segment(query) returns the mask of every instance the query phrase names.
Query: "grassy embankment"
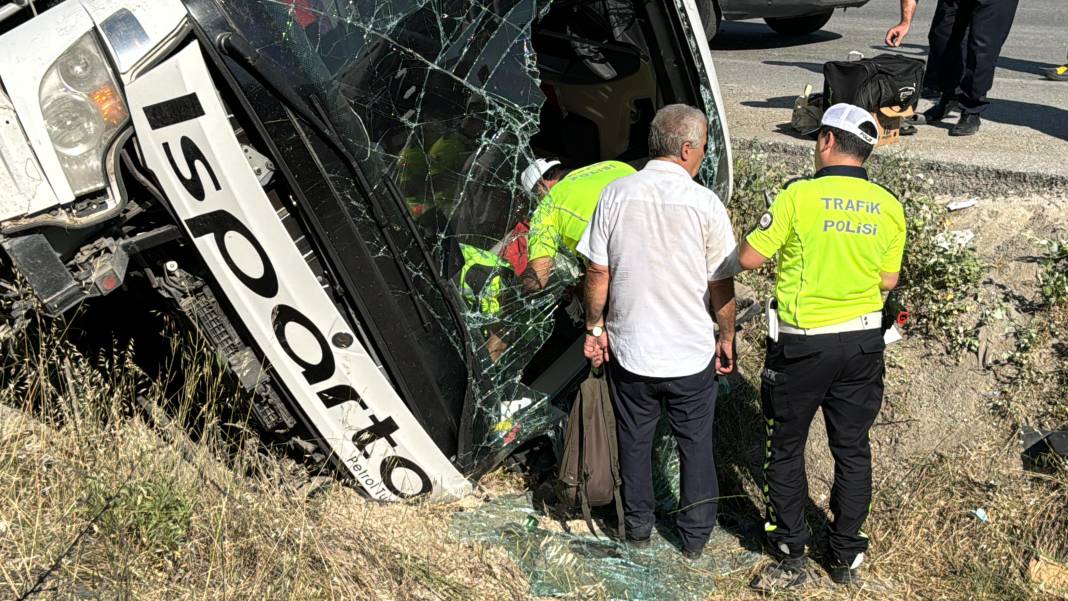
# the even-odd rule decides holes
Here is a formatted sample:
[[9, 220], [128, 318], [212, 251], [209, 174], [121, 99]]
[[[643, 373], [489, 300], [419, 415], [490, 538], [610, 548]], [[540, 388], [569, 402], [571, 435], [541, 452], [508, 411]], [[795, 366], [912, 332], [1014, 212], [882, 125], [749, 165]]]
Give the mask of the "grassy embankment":
[[[447, 599], [525, 598], [526, 580], [499, 550], [447, 541], [445, 530], [454, 507], [372, 504], [328, 478], [311, 476], [294, 463], [264, 449], [242, 414], [248, 403], [230, 387], [216, 358], [200, 344], [165, 328], [161, 336], [173, 336], [170, 364], [159, 374], [146, 374], [132, 361], [137, 349], [123, 347], [85, 356], [58, 324], [41, 322], [5, 350], [0, 378], [0, 595], [6, 598]], [[1064, 246], [1035, 246], [1043, 280], [1027, 284], [1038, 292], [1019, 319], [1009, 319], [997, 308], [1018, 302], [989, 280], [987, 259], [970, 250], [942, 251], [933, 240], [945, 227], [945, 215], [906, 163], [886, 161], [876, 177], [901, 194], [909, 209], [911, 236], [902, 294], [915, 317], [907, 341], [889, 351], [887, 404], [872, 437], [876, 455], [876, 498], [867, 529], [872, 538], [869, 590], [852, 593], [818, 587], [805, 598], [1047, 599], [1026, 572], [1034, 556], [1068, 557], [1068, 470], [1039, 474], [1021, 470], [1014, 432], [1023, 423], [1064, 424], [1068, 379], [1061, 333], [1067, 324]], [[739, 521], [760, 520], [755, 470], [762, 444], [757, 395], [763, 334], [757, 329], [745, 334], [742, 350], [744, 375], [731, 399], [720, 404], [720, 430], [741, 434], [719, 441], [723, 475], [749, 498], [725, 507]], [[733, 212], [739, 232], [749, 229], [761, 212], [763, 187], [776, 188], [791, 169], [757, 155], [740, 160]], [[817, 426], [810, 449], [813, 525], [824, 519], [829, 468]], [[975, 368], [971, 355], [984, 345], [977, 332], [999, 319], [1012, 349]], [[718, 582], [721, 599], [743, 598], [747, 574], [734, 574]], [[768, 291], [769, 271], [743, 278], [762, 295]], [[945, 395], [945, 380], [968, 379], [960, 394]], [[985, 523], [971, 513], [980, 507], [990, 516]], [[516, 486], [515, 479], [501, 478], [493, 486]], [[961, 423], [944, 422], [946, 413], [961, 415]], [[966, 416], [984, 427], [960, 427]]]

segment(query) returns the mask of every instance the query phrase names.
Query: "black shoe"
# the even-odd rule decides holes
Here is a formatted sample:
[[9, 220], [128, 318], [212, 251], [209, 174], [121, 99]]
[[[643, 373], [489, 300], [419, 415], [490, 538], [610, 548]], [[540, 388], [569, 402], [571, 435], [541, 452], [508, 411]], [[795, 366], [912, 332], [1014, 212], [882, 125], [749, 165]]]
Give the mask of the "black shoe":
[[702, 557], [703, 553], [703, 548], [692, 549], [684, 548], [682, 551], [682, 555], [688, 559], [694, 561], [698, 560]]
[[776, 563], [768, 564], [749, 583], [750, 588], [766, 593], [790, 589], [798, 589], [809, 582], [808, 562], [807, 557], [802, 556], [798, 558], [786, 558]]
[[830, 571], [830, 577], [832, 581], [839, 585], [846, 585], [859, 586], [861, 581], [859, 568], [853, 569], [847, 566], [835, 566]]
[[921, 113], [924, 119], [924, 123], [932, 123], [940, 121], [946, 117], [955, 107], [955, 101], [940, 101], [922, 113]]
[[949, 132], [949, 136], [968, 136], [977, 133], [980, 126], [981, 120], [979, 114], [962, 114], [957, 124], [952, 127]]
[[632, 548], [637, 549], [643, 549], [648, 548], [651, 544], [651, 537], [647, 537], [638, 539], [632, 538], [628, 535], [625, 540], [627, 545]]

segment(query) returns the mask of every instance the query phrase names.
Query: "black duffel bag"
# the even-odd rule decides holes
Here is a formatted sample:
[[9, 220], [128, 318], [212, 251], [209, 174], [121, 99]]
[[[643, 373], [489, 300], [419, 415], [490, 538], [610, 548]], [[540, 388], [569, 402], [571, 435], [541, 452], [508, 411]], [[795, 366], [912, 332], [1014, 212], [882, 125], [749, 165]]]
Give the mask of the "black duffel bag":
[[920, 98], [925, 64], [923, 60], [890, 54], [882, 54], [872, 58], [855, 61], [833, 61], [823, 64], [824, 84], [823, 96], [825, 109], [837, 103], [849, 103], [873, 112], [886, 107], [915, 108]]

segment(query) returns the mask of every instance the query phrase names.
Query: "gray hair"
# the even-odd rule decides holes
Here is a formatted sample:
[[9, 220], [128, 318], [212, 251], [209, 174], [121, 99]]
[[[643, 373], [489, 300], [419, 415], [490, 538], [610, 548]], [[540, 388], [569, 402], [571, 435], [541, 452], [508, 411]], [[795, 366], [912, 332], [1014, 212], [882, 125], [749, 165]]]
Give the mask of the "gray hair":
[[685, 104], [672, 104], [659, 109], [651, 121], [648, 142], [650, 157], [664, 157], [679, 156], [684, 144], [688, 142], [699, 149], [703, 141], [700, 137], [707, 126], [707, 119], [704, 113], [698, 109]]

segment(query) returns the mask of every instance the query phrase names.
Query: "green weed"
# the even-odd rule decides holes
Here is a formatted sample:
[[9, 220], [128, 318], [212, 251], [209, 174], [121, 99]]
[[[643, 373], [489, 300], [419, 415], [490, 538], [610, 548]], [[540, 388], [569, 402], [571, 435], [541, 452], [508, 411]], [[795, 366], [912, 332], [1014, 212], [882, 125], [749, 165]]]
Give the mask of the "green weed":
[[134, 544], [153, 552], [166, 554], [175, 551], [185, 540], [195, 506], [176, 485], [174, 481], [161, 478], [122, 483], [116, 491], [102, 482], [95, 480], [89, 482], [87, 498], [84, 506], [86, 518], [100, 514], [96, 527], [112, 541], [119, 541], [123, 544]]
[[1041, 291], [1042, 297], [1048, 307], [1065, 305], [1068, 300], [1068, 240], [1061, 240], [1045, 239], [1038, 242], [1044, 248], [1044, 252], [1040, 259], [1042, 270], [1040, 277]]
[[910, 332], [918, 332], [947, 344], [951, 353], [966, 349], [974, 351], [978, 344], [973, 321], [965, 318], [977, 311], [980, 285], [986, 270], [973, 246], [967, 244], [959, 245], [945, 238], [947, 210], [934, 200], [931, 179], [920, 172], [914, 164], [902, 156], [888, 154], [871, 167], [871, 178], [896, 194], [904, 207], [907, 229], [907, 240], [899, 286], [895, 293], [910, 313]]

